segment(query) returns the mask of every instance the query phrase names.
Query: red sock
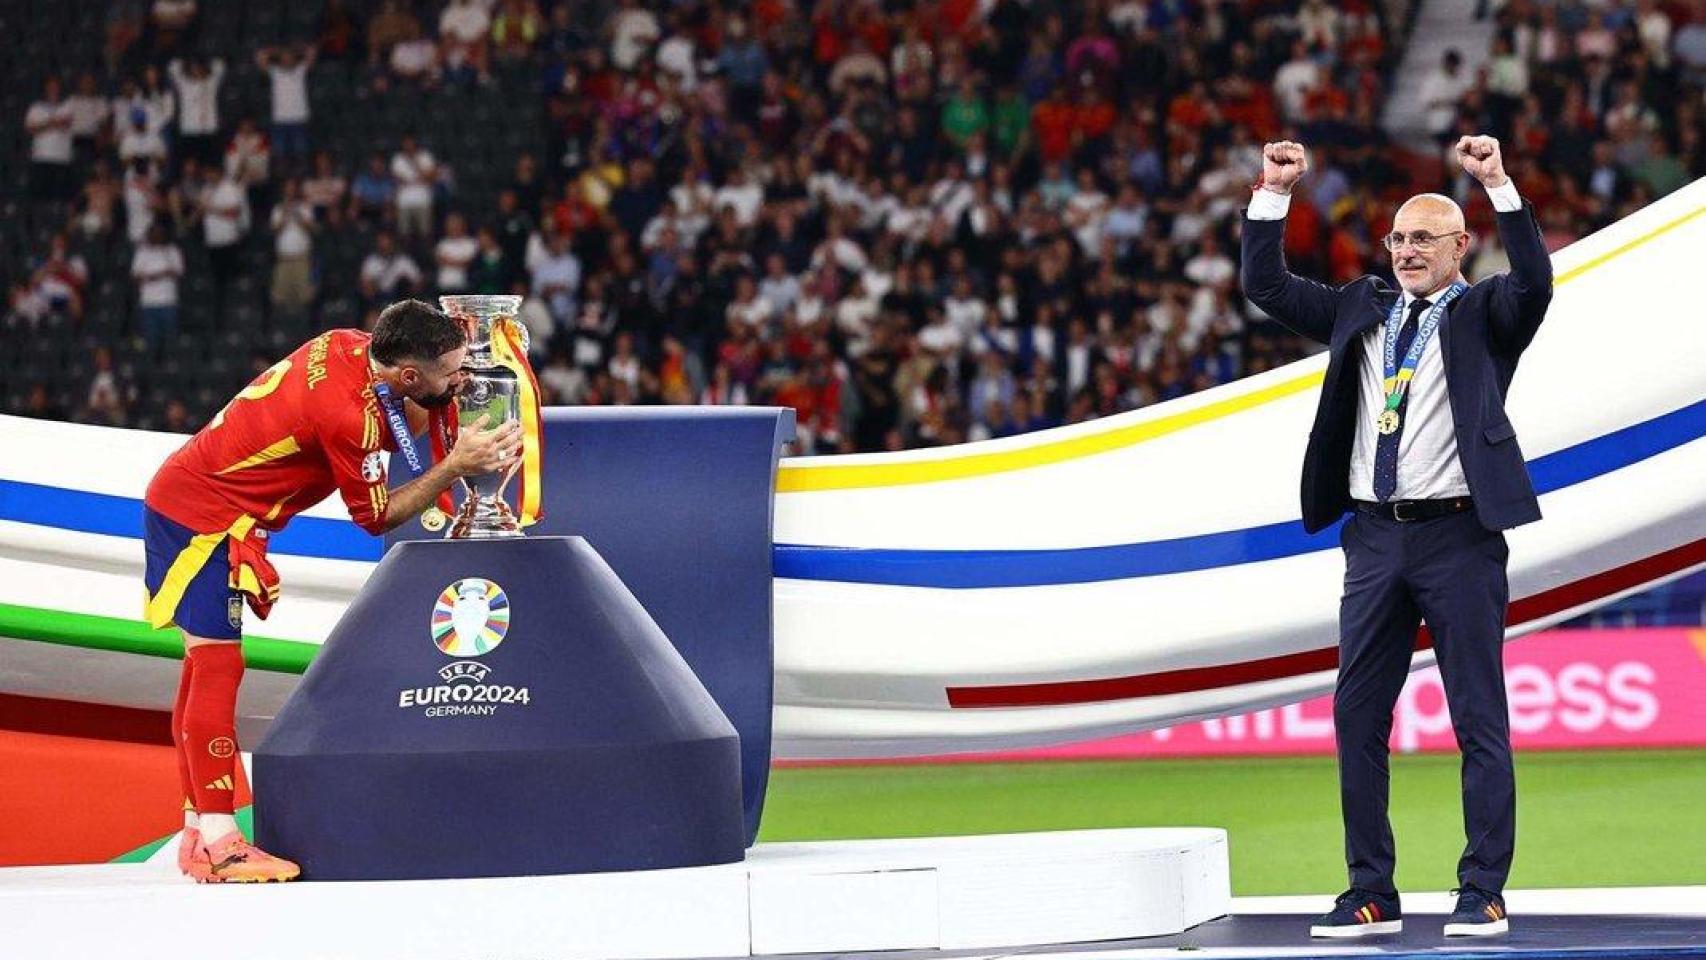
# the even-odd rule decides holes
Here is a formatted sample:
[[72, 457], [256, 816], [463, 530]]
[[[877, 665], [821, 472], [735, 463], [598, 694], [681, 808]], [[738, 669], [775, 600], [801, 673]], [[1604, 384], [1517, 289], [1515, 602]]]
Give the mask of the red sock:
[[189, 696], [194, 660], [186, 652], [171, 718], [171, 731], [183, 799], [186, 804], [193, 805], [194, 788], [185, 748], [185, 707]]
[[184, 708], [184, 752], [191, 776], [195, 806], [200, 814], [230, 814], [234, 813], [235, 773], [238, 751], [235, 736], [235, 715], [237, 694], [243, 671], [242, 653], [238, 642], [201, 644], [189, 651], [188, 658], [194, 661], [189, 693]]

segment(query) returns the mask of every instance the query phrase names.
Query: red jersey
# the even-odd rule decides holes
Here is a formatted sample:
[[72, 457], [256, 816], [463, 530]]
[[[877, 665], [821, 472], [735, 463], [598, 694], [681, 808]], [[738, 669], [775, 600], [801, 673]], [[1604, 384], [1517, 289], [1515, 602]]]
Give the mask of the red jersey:
[[359, 330], [337, 329], [317, 336], [257, 377], [199, 432], [166, 460], [147, 488], [145, 505], [198, 533], [223, 533], [248, 516], [256, 528], [277, 531], [293, 516], [338, 490], [356, 524], [373, 534], [383, 533], [388, 501], [384, 449], [396, 449], [372, 388], [375, 381], [368, 353], [370, 335]]

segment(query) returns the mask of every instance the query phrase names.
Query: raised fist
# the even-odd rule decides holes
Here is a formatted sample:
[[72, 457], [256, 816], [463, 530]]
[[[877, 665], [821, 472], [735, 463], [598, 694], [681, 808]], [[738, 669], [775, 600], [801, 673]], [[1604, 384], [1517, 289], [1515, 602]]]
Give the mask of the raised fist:
[[1308, 157], [1302, 145], [1291, 141], [1281, 141], [1265, 144], [1263, 150], [1263, 169], [1262, 188], [1287, 195], [1308, 169]]
[[1455, 147], [1456, 155], [1464, 170], [1487, 187], [1500, 187], [1509, 180], [1504, 170], [1498, 139], [1483, 135], [1472, 136], [1466, 135], [1460, 137]]

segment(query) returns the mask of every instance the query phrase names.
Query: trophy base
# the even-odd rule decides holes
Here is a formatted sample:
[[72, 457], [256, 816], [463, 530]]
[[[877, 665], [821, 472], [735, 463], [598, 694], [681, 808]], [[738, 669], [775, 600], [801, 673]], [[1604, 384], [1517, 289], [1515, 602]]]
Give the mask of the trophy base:
[[497, 499], [492, 501], [478, 500], [467, 500], [446, 533], [445, 539], [490, 539], [523, 537], [520, 524], [505, 500]]

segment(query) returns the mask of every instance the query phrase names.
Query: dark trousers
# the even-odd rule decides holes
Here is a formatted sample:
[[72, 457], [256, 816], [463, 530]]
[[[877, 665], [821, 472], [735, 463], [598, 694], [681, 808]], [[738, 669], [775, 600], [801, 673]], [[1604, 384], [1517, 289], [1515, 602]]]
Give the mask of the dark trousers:
[[1508, 600], [1507, 547], [1503, 533], [1485, 530], [1470, 511], [1429, 520], [1400, 522], [1357, 512], [1346, 521], [1340, 534], [1347, 565], [1340, 615], [1340, 664], [1334, 700], [1342, 811], [1351, 886], [1394, 895], [1395, 850], [1388, 815], [1389, 778], [1388, 745], [1394, 706], [1406, 678], [1420, 622], [1425, 619], [1432, 635], [1456, 737], [1462, 753], [1462, 792], [1467, 844], [1458, 866], [1459, 883], [1501, 894], [1512, 860], [1515, 831], [1515, 790], [1502, 659], [1503, 628]]

